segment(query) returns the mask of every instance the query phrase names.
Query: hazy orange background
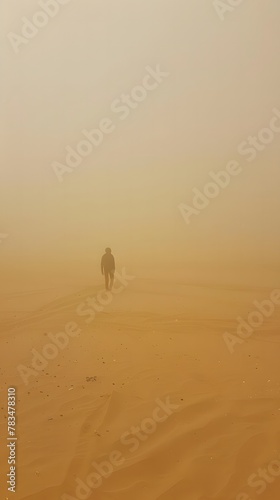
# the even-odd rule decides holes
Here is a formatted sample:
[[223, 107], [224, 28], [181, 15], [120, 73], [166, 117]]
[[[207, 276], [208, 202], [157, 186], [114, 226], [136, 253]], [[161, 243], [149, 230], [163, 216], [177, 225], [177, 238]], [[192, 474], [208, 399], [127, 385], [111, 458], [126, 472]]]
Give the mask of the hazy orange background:
[[[99, 258], [105, 246], [110, 245], [120, 264], [130, 267], [137, 265], [145, 267], [203, 263], [264, 267], [276, 264], [279, 256], [279, 137], [250, 165], [243, 157], [244, 172], [187, 227], [178, 209], [180, 202], [191, 203], [193, 187], [201, 189], [209, 179], [208, 171], [223, 169], [229, 160], [238, 158], [237, 145], [269, 123], [273, 106], [280, 109], [279, 32], [280, 5], [276, 2], [245, 1], [221, 22], [211, 1], [178, 0], [174, 3], [166, 0], [74, 1], [60, 8], [60, 12], [28, 45], [20, 47], [20, 53], [15, 55], [6, 36], [9, 31], [20, 33], [22, 15], [31, 18], [38, 9], [38, 2], [31, 0], [3, 0], [0, 9], [1, 27], [5, 41], [1, 49], [4, 76], [1, 81], [3, 145], [1, 175], [1, 210], [0, 231], [9, 235], [0, 248], [4, 274], [9, 282], [24, 274], [27, 265], [36, 271], [36, 278], [65, 271], [65, 275], [86, 276], [99, 267]], [[54, 160], [64, 162], [66, 145], [74, 147], [82, 138], [82, 128], [96, 128], [101, 119], [112, 115], [110, 108], [112, 101], [141, 82], [147, 65], [159, 65], [171, 75], [124, 121], [118, 123], [117, 128], [62, 184], [58, 183], [51, 166]]]
[[[117, 447], [122, 434], [151, 415], [157, 398], [169, 396], [181, 409], [156, 431], [134, 456], [128, 451], [123, 468], [116, 470], [92, 495], [96, 500], [213, 499], [240, 498], [250, 476], [279, 456], [279, 309], [267, 300], [279, 285], [279, 179], [279, 134], [251, 164], [237, 152], [240, 143], [269, 125], [274, 108], [280, 109], [279, 30], [280, 0], [245, 0], [221, 21], [211, 0], [72, 0], [15, 55], [6, 34], [21, 32], [22, 17], [31, 18], [40, 8], [37, 0], [2, 0], [0, 6], [2, 77], [0, 82], [2, 135], [0, 192], [0, 279], [2, 414], [7, 413], [6, 387], [17, 387], [18, 477], [16, 500], [55, 500], [75, 493], [76, 477], [87, 478], [93, 460], [100, 461]], [[65, 146], [75, 147], [83, 137], [82, 130], [95, 128], [104, 117], [112, 117], [117, 129], [60, 184], [52, 168], [53, 161], [65, 162]], [[192, 205], [194, 187], [200, 190], [210, 181], [209, 172], [224, 169], [230, 160], [238, 160], [244, 170], [187, 226], [178, 208], [180, 204]], [[159, 66], [170, 75], [122, 122], [110, 109], [112, 102], [141, 83], [148, 67]], [[111, 246], [119, 271], [124, 267], [135, 279], [105, 295], [99, 260], [106, 246]], [[21, 368], [33, 366], [33, 356], [43, 355], [50, 341], [49, 333], [61, 335], [69, 321], [76, 321], [81, 335], [70, 339], [30, 377], [27, 386]], [[237, 338], [240, 323], [258, 315], [256, 300], [266, 304], [259, 326]], [[279, 481], [266, 484], [262, 500], [279, 498]], [[7, 421], [2, 417], [0, 433], [6, 451]], [[230, 352], [224, 335], [235, 335], [235, 353]], [[0, 454], [0, 471], [8, 472], [5, 452]]]

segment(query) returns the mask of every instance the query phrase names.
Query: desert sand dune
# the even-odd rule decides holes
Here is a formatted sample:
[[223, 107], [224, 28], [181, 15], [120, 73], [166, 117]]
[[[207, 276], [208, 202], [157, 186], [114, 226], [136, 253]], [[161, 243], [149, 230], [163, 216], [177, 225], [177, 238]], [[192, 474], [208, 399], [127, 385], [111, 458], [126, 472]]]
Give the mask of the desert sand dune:
[[[280, 456], [280, 440], [279, 423], [280, 411], [278, 355], [279, 310], [231, 354], [222, 338], [225, 331], [234, 331], [234, 317], [249, 309], [251, 297], [265, 297], [267, 289], [199, 286], [161, 283], [143, 280], [133, 282], [98, 312], [92, 322], [86, 323], [87, 316], [79, 316], [76, 308], [90, 296], [95, 298], [103, 287], [92, 286], [53, 300], [25, 313], [23, 317], [10, 319], [3, 323], [2, 349], [4, 354], [10, 352], [14, 341], [18, 347], [11, 360], [4, 356], [4, 364], [1, 369], [4, 380], [16, 382], [18, 393], [18, 499], [23, 500], [48, 500], [87, 498], [101, 500], [186, 500], [237, 499], [241, 492], [257, 499], [257, 486], [248, 486], [247, 481], [251, 475]], [[79, 334], [68, 339], [68, 344], [40, 370], [24, 379], [18, 369], [19, 365], [32, 366], [32, 348], [39, 354], [50, 341], [48, 334], [62, 331], [68, 322], [77, 322]], [[262, 498], [273, 500], [278, 498], [280, 478], [275, 477], [271, 483], [266, 483]], [[95, 488], [86, 486], [91, 473]], [[104, 477], [96, 472], [103, 462]], [[143, 430], [137, 436], [132, 429], [140, 426]], [[110, 466], [112, 453], [117, 462]]]

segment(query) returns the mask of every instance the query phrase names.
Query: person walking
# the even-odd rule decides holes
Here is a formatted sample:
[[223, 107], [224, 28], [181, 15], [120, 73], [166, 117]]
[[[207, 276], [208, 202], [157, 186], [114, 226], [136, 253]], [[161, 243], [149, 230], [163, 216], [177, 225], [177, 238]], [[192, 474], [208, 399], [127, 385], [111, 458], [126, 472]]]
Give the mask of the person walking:
[[102, 257], [101, 262], [101, 269], [102, 275], [106, 276], [105, 277], [105, 286], [106, 290], [111, 290], [114, 282], [115, 262], [114, 256], [112, 255], [111, 248], [106, 247], [108, 248], [105, 249], [105, 253]]

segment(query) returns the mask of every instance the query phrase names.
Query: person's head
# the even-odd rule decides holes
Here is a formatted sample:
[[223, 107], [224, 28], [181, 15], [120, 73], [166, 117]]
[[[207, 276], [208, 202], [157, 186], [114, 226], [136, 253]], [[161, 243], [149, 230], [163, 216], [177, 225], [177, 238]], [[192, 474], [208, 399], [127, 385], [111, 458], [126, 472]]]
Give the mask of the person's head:
[[105, 250], [105, 253], [110, 254], [111, 252], [111, 248], [107, 247]]

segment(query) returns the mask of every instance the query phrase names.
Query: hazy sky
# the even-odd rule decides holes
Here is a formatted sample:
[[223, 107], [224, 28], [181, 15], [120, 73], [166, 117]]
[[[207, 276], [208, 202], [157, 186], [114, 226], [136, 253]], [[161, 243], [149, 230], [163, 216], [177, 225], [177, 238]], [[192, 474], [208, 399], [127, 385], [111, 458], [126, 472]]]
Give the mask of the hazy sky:
[[[179, 262], [196, 260], [219, 262], [259, 262], [263, 265], [277, 262], [280, 248], [279, 223], [279, 153], [280, 131], [251, 164], [238, 153], [238, 145], [268, 125], [273, 115], [273, 108], [280, 109], [279, 31], [280, 5], [278, 0], [245, 0], [221, 21], [211, 0], [71, 0], [32, 38], [19, 47], [16, 55], [6, 34], [13, 32], [20, 36], [24, 23], [22, 17], [30, 19], [40, 8], [36, 0], [2, 0], [0, 10], [2, 38], [1, 125], [4, 146], [1, 161], [1, 206], [0, 233], [9, 233], [0, 248], [6, 267], [16, 259], [24, 265], [25, 259], [77, 263], [97, 261], [104, 247], [110, 245], [122, 262]], [[244, 170], [197, 216], [193, 215], [188, 226], [177, 208], [180, 203], [192, 205], [193, 187], [201, 190], [210, 179], [209, 172], [224, 169], [228, 161], [236, 159]], [[114, 129], [73, 172], [65, 175], [59, 184], [51, 165], [55, 161], [65, 164], [66, 146], [76, 147], [83, 138], [82, 130], [96, 128], [105, 117], [112, 119]], [[137, 105], [123, 121], [111, 108], [112, 102], [142, 83], [149, 67], [154, 68], [158, 66], [169, 75]]]

